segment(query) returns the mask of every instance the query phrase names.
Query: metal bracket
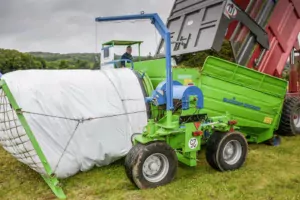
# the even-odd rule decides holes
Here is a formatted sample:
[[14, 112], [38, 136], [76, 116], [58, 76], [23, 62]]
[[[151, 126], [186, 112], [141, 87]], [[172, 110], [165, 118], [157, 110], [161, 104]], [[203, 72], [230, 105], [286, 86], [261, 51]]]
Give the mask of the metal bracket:
[[0, 84], [13, 109], [15, 110], [19, 120], [27, 135], [30, 140], [30, 141], [38, 156], [42, 163], [47, 175], [42, 175], [43, 178], [48, 185], [56, 196], [61, 199], [65, 199], [66, 197], [61, 187], [60, 187], [58, 179], [54, 176], [53, 177], [53, 172], [50, 165], [47, 160], [45, 156], [30, 127], [25, 117], [22, 112], [22, 110], [17, 103], [15, 99], [8, 86], [4, 80], [1, 80]]

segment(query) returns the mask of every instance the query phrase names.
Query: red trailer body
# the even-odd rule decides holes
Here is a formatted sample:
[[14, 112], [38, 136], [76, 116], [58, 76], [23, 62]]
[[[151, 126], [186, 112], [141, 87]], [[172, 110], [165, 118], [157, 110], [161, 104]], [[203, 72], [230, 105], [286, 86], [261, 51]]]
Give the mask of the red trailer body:
[[[284, 0], [280, 0], [277, 4], [268, 24], [266, 29], [268, 33], [270, 42], [270, 50], [266, 52], [258, 68], [259, 71], [272, 75], [280, 77], [281, 75], [287, 60], [288, 59], [296, 41], [297, 41], [298, 35], [300, 31], [300, 1], [292, 0], [294, 1]], [[249, 63], [248, 62], [248, 67], [253, 68], [254, 59], [257, 59], [259, 54], [261, 50], [257, 47], [256, 49]]]
[[[252, 54], [249, 54], [249, 58], [246, 64], [247, 68], [253, 68], [261, 72], [272, 75], [272, 76], [281, 77], [284, 68], [293, 48], [299, 49], [298, 37], [300, 30], [300, 0], [279, 0], [276, 4], [269, 18], [267, 25], [265, 26], [265, 30], [267, 31], [270, 43], [270, 49], [264, 52], [262, 48], [257, 44], [253, 49]], [[243, 43], [250, 31], [244, 26], [238, 27], [238, 22], [233, 22], [230, 26], [227, 33], [226, 38], [231, 39], [232, 43], [238, 42]], [[255, 1], [247, 0], [245, 1], [241, 0], [235, 0], [235, 3], [248, 12], [249, 15], [255, 20], [258, 12], [262, 9], [267, 0], [259, 0]], [[298, 84], [299, 80], [297, 70], [292, 64], [290, 71], [289, 93], [296, 93], [299, 91]], [[234, 38], [231, 38], [235, 29], [238, 29]]]

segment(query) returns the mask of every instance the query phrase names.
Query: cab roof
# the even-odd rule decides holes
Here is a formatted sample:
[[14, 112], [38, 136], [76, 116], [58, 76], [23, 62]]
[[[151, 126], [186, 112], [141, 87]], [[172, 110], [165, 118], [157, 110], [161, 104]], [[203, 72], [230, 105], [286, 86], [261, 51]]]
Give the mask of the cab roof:
[[143, 41], [134, 41], [118, 40], [112, 40], [110, 41], [102, 44], [104, 45], [108, 45], [121, 46], [128, 46], [132, 45], [139, 44], [143, 43]]

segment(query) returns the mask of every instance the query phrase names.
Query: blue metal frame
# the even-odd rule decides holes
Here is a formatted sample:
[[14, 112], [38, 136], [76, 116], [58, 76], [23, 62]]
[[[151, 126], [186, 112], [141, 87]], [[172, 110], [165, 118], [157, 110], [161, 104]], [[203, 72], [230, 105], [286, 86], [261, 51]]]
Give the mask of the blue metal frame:
[[152, 24], [153, 24], [160, 34], [164, 40], [165, 42], [166, 67], [167, 83], [166, 91], [167, 101], [167, 110], [173, 110], [173, 81], [172, 76], [171, 55], [171, 39], [170, 32], [161, 19], [158, 14], [154, 13], [152, 14], [147, 14], [131, 15], [121, 16], [101, 17], [95, 18], [95, 21], [98, 22], [118, 21], [129, 20], [133, 20], [150, 19]]
[[[195, 99], [197, 103], [196, 106], [197, 109], [202, 109], [204, 105], [204, 100], [203, 93], [200, 88], [199, 88], [195, 86], [185, 86], [181, 83], [178, 81], [173, 81], [173, 98], [182, 101], [182, 110], [186, 110], [190, 109], [190, 97], [192, 96], [196, 96], [197, 98]], [[165, 105], [166, 103], [166, 97], [159, 91], [165, 91], [166, 89], [166, 82], [164, 81], [157, 86], [155, 90], [152, 94], [152, 96], [147, 98], [145, 102], [153, 102], [154, 98], [155, 100], [155, 104], [158, 105]]]

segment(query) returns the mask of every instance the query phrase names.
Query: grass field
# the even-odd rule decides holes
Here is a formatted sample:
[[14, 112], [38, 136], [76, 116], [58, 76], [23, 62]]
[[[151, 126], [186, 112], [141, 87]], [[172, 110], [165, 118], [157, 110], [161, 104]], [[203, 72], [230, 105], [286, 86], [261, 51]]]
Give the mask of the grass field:
[[[199, 154], [199, 165], [195, 168], [180, 166], [176, 180], [167, 186], [149, 190], [139, 190], [134, 187], [126, 177], [121, 161], [110, 166], [102, 168], [96, 168], [88, 172], [79, 174], [71, 178], [62, 181], [64, 189], [69, 199], [81, 200], [85, 199], [140, 200], [146, 199], [148, 200], [173, 199], [203, 200], [207, 199], [214, 200], [242, 200], [246, 199], [257, 200], [282, 200], [280, 199], [293, 200], [300, 199], [300, 137], [284, 138], [280, 147], [272, 147], [261, 144], [259, 145], [250, 145], [248, 158], [244, 167], [237, 171], [223, 173], [217, 172], [210, 168], [206, 162], [204, 151]], [[55, 199], [55, 197], [39, 175], [27, 167], [18, 162], [8, 154], [4, 150], [0, 149], [0, 200], [14, 200]]]

